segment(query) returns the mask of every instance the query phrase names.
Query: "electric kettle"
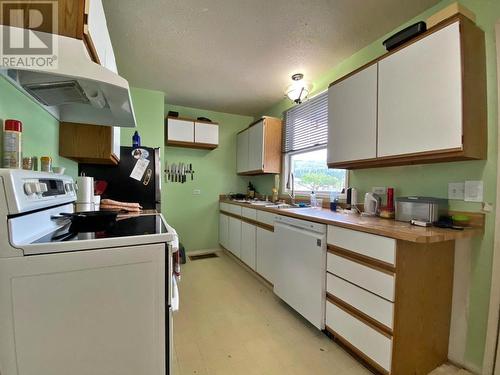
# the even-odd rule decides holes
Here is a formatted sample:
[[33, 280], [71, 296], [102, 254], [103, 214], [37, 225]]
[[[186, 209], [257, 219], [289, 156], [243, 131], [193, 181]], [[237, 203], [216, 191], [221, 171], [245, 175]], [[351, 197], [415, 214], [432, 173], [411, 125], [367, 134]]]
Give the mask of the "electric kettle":
[[374, 193], [369, 192], [365, 194], [364, 207], [364, 212], [363, 214], [367, 216], [376, 216], [378, 212], [380, 206], [381, 200], [380, 196]]

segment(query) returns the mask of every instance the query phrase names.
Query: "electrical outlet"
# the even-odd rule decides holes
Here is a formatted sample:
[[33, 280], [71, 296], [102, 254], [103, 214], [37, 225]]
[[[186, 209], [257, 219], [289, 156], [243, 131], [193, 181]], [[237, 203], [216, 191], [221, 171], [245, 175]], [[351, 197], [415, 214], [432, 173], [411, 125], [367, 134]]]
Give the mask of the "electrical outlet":
[[193, 195], [201, 195], [201, 190], [199, 189], [194, 189], [193, 191]]
[[385, 196], [387, 192], [387, 188], [385, 187], [372, 187], [372, 192], [380, 196]]
[[464, 196], [465, 184], [466, 183], [460, 182], [456, 183], [449, 183], [448, 186], [448, 199], [453, 200], [464, 200]]
[[483, 181], [465, 181], [464, 198], [465, 201], [470, 202], [483, 202], [483, 190], [484, 188]]

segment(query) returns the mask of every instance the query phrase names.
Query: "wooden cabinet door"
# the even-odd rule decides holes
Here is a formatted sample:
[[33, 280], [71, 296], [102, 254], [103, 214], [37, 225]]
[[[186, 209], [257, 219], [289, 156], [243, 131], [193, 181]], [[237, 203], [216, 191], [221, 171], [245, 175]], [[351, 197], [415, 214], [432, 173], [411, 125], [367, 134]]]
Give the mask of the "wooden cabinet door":
[[259, 171], [264, 169], [264, 120], [254, 125], [249, 128], [249, 154], [248, 158], [249, 160], [248, 165], [249, 171]]
[[228, 229], [228, 250], [232, 252], [236, 257], [241, 258], [241, 220], [237, 219], [233, 217], [228, 217], [229, 222]]
[[328, 93], [328, 163], [335, 163], [375, 158], [377, 142], [377, 64], [373, 64], [365, 69], [331, 86]]
[[168, 120], [167, 133], [168, 131], [167, 138], [168, 141], [181, 142], [185, 142], [194, 143], [194, 121], [189, 121], [169, 118]]
[[422, 39], [384, 59], [379, 62], [379, 101], [378, 124], [378, 156], [383, 157], [446, 150], [460, 150], [462, 146], [462, 76], [460, 34], [459, 23], [456, 22]]
[[221, 214], [219, 216], [219, 242], [224, 248], [228, 248], [228, 233], [229, 218], [227, 215]]
[[249, 131], [245, 130], [237, 135], [237, 173], [241, 173], [245, 172], [249, 170]]
[[242, 222], [241, 239], [241, 260], [251, 268], [256, 271], [256, 226], [246, 222]]
[[218, 145], [219, 141], [219, 129], [218, 125], [205, 123], [195, 122], [195, 143], [201, 143], [205, 144]]
[[272, 283], [274, 282], [274, 275], [273, 271], [275, 266], [274, 255], [274, 233], [271, 231], [258, 227], [257, 226], [256, 243], [256, 271], [269, 282]]

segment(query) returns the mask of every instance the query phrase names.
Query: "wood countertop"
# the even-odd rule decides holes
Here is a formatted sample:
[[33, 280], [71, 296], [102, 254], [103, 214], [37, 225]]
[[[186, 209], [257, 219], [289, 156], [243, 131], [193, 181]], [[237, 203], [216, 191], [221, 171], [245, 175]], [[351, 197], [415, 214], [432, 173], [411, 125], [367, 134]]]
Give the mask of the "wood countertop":
[[296, 208], [280, 209], [264, 207], [247, 203], [236, 202], [231, 200], [221, 199], [220, 202], [239, 205], [245, 207], [310, 221], [346, 228], [401, 240], [419, 243], [433, 243], [482, 236], [484, 232], [483, 227], [473, 227], [462, 230], [458, 230], [430, 227], [425, 228], [411, 225], [408, 223], [376, 217], [365, 217], [358, 214], [334, 212], [328, 209]]

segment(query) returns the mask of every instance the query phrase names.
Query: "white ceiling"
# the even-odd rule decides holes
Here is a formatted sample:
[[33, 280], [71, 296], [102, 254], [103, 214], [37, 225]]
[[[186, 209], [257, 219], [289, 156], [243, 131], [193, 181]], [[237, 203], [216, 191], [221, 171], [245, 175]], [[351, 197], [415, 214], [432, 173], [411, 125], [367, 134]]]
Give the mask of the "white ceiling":
[[285, 86], [289, 83], [291, 74], [302, 71], [308, 80], [314, 80], [347, 57], [439, 1], [437, 0], [200, 0], [103, 0], [105, 11], [120, 74], [134, 86], [165, 91], [167, 103], [232, 113], [254, 115], [268, 108], [282, 99]]

